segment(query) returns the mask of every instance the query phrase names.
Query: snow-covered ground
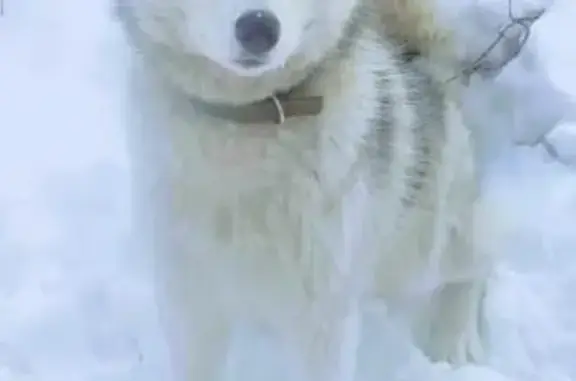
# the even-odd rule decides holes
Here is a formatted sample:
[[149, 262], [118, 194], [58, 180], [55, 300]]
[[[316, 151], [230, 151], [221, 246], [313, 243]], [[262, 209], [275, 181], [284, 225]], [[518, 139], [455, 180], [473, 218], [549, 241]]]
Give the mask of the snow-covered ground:
[[[155, 316], [148, 261], [129, 248], [129, 171], [121, 123], [123, 66], [126, 59], [126, 48], [104, 0], [56, 0], [37, 2], [26, 0], [5, 0], [5, 14], [0, 20], [0, 381], [169, 381], [166, 351]], [[369, 339], [362, 357], [363, 373], [370, 380], [463, 380], [478, 381], [519, 380], [559, 381], [576, 380], [576, 170], [554, 163], [538, 148], [520, 148], [503, 151], [489, 163], [484, 198], [498, 209], [504, 229], [494, 243], [503, 257], [491, 286], [488, 309], [491, 325], [492, 349], [488, 365], [451, 370], [447, 366], [430, 364], [408, 343], [392, 321], [385, 324], [368, 320]], [[576, 6], [556, 13], [541, 29], [541, 42], [552, 77], [576, 98], [576, 27]], [[555, 139], [564, 153], [576, 157], [575, 128], [557, 132]], [[502, 120], [507, 120], [505, 115], [486, 114], [486, 128], [506, 130]], [[262, 371], [270, 361], [258, 355], [258, 345], [252, 345], [255, 355], [251, 371]], [[544, 110], [556, 107], [547, 96], [535, 102]]]

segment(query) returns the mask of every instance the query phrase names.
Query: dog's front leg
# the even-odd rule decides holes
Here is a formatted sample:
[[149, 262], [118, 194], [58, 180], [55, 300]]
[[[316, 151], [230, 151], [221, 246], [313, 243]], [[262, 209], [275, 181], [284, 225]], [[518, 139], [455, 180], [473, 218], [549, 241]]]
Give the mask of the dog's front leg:
[[468, 362], [476, 362], [481, 361], [484, 355], [484, 347], [481, 326], [483, 316], [482, 307], [485, 289], [485, 280], [472, 280], [456, 283], [446, 284], [436, 291], [431, 300], [424, 317], [427, 321], [426, 336], [420, 337], [422, 348], [427, 355], [434, 361], [446, 361], [459, 365]]
[[228, 321], [217, 313], [213, 314], [207, 314], [203, 312], [195, 314], [195, 315], [189, 326], [190, 330], [184, 338], [184, 351], [182, 360], [184, 364], [181, 370], [183, 374], [181, 377], [182, 381], [216, 381], [221, 379], [226, 362], [230, 335], [230, 326]]
[[360, 339], [361, 319], [358, 307], [355, 303], [339, 313], [322, 314], [322, 318], [304, 319], [295, 326], [296, 331], [297, 347], [303, 356], [304, 364], [304, 370], [309, 381], [353, 381], [356, 373], [357, 353]]
[[[490, 268], [489, 258], [478, 257], [479, 252], [475, 252], [471, 241], [465, 232], [454, 230], [445, 253], [448, 275], [456, 276], [456, 279], [449, 279], [436, 290], [419, 316], [417, 330], [417, 338], [426, 354], [434, 361], [446, 361], [456, 364], [482, 361], [484, 356], [485, 345], [482, 328], [484, 318], [483, 307], [488, 279], [487, 272]], [[457, 274], [464, 274], [459, 280]]]

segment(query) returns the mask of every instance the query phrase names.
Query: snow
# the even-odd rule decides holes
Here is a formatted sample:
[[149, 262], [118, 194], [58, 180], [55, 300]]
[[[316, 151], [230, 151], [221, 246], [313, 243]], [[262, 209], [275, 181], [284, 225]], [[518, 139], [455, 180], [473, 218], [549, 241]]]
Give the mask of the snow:
[[[135, 251], [129, 233], [129, 170], [121, 121], [126, 47], [105, 1], [58, 0], [40, 2], [7, 0], [0, 28], [0, 381], [87, 381], [170, 380], [167, 354], [156, 317], [149, 263]], [[367, 318], [367, 341], [361, 359], [363, 379], [490, 381], [519, 380], [564, 381], [576, 379], [576, 303], [576, 199], [576, 169], [550, 159], [541, 147], [513, 147], [503, 143], [519, 127], [528, 133], [542, 127], [531, 123], [560, 123], [549, 139], [567, 159], [576, 158], [576, 126], [561, 116], [574, 117], [570, 104], [576, 97], [576, 45], [570, 43], [576, 6], [561, 1], [537, 26], [534, 39], [544, 63], [539, 66], [511, 65], [495, 81], [473, 84], [468, 97], [487, 132], [484, 201], [498, 211], [499, 235], [490, 243], [501, 256], [489, 294], [487, 309], [492, 347], [487, 364], [452, 370], [445, 364], [430, 364], [406, 339], [397, 322]], [[235, 379], [255, 378], [242, 372], [259, 373], [257, 379], [283, 379], [261, 364], [273, 364], [263, 343], [250, 342], [249, 369], [233, 372]], [[505, 106], [488, 102], [499, 95]], [[521, 100], [510, 99], [510, 94], [525, 95]]]

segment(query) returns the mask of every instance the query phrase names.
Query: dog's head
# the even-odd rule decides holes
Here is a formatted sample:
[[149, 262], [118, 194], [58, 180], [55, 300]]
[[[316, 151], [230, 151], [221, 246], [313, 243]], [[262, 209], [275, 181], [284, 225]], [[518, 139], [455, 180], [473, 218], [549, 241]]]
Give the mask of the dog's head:
[[131, 0], [132, 8], [138, 27], [144, 38], [164, 48], [156, 51], [156, 59], [163, 60], [157, 55], [169, 53], [165, 58], [172, 77], [194, 95], [208, 100], [239, 103], [266, 97], [279, 90], [286, 90], [304, 77], [307, 70], [320, 60], [338, 43], [359, 0]]

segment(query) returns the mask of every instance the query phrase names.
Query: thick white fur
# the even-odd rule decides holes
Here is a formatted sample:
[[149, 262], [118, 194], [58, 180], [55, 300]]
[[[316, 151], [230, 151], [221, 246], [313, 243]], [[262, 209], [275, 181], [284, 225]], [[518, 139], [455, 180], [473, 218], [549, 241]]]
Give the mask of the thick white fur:
[[[437, 289], [418, 313], [414, 334], [424, 350], [434, 359], [461, 362], [479, 357], [481, 350], [478, 328], [484, 281], [484, 257], [472, 249], [473, 202], [476, 195], [468, 133], [461, 120], [456, 101], [446, 97], [442, 136], [433, 136], [432, 170], [412, 208], [402, 203], [409, 191], [406, 180], [415, 161], [416, 117], [396, 51], [374, 28], [363, 24], [348, 56], [322, 61], [344, 32], [347, 19], [361, 0], [212, 0], [208, 7], [204, 0], [134, 0], [131, 32], [141, 53], [135, 56], [131, 86], [132, 145], [138, 220], [157, 260], [160, 309], [165, 317], [174, 359], [183, 365], [181, 378], [187, 381], [215, 381], [225, 360], [229, 336], [236, 322], [258, 323], [274, 331], [281, 342], [301, 355], [310, 381], [353, 381], [360, 326], [361, 305], [365, 297], [378, 296], [390, 301], [405, 297], [426, 273], [447, 286]], [[194, 108], [191, 98], [235, 104], [258, 100], [296, 85], [321, 61], [323, 70], [307, 85], [306, 93], [324, 95], [325, 108], [319, 117], [289, 119], [284, 125], [246, 126], [213, 118]], [[240, 12], [256, 7], [267, 7], [280, 17], [284, 32], [268, 66], [250, 73], [229, 63], [237, 51], [229, 27]], [[387, 111], [393, 123], [388, 160], [369, 155], [365, 148], [379, 111], [379, 74], [387, 79], [385, 92], [394, 100]], [[434, 72], [432, 61], [423, 57], [417, 64], [425, 71]], [[382, 159], [382, 176], [373, 176], [369, 168]]]

